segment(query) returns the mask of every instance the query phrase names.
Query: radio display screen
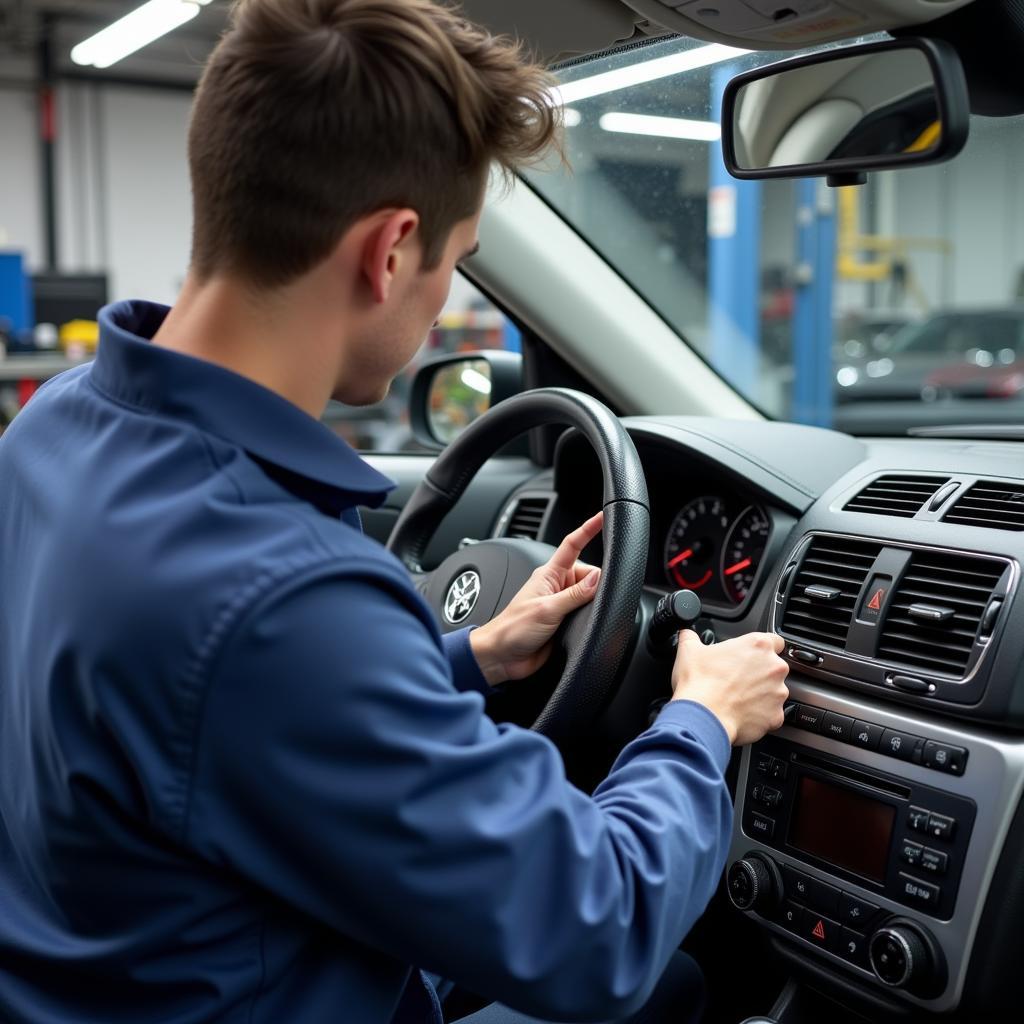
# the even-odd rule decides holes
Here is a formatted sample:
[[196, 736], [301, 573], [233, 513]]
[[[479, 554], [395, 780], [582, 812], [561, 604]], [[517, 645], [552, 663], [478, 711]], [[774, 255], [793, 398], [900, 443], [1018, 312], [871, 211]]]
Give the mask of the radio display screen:
[[788, 841], [795, 848], [827, 862], [878, 882], [884, 882], [896, 811], [895, 807], [867, 797], [853, 791], [805, 774], [800, 776], [797, 798], [792, 812]]

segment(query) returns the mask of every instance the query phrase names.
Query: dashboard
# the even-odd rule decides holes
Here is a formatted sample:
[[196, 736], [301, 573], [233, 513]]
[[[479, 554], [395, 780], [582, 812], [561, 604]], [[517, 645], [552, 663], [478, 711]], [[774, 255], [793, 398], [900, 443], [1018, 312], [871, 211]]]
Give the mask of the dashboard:
[[[682, 587], [696, 591], [719, 640], [754, 630], [772, 630], [785, 638], [792, 704], [786, 725], [737, 757], [734, 830], [724, 890], [734, 908], [768, 939], [778, 954], [835, 991], [854, 991], [888, 1014], [917, 1010], [978, 1016], [1010, 1005], [1024, 945], [1017, 922], [1024, 911], [1024, 809], [1024, 607], [1018, 590], [1024, 554], [1024, 459], [1017, 443], [925, 439], [862, 440], [802, 426], [680, 417], [624, 419], [645, 468], [651, 511], [651, 538], [638, 630], [642, 632], [659, 595]], [[555, 540], [601, 505], [598, 462], [580, 437], [569, 433], [558, 444], [553, 469], [530, 482], [531, 494], [548, 494], [541, 539]], [[630, 666], [605, 718], [637, 722], [666, 681], [667, 670], [636, 645]], [[600, 560], [600, 542], [584, 557]]]

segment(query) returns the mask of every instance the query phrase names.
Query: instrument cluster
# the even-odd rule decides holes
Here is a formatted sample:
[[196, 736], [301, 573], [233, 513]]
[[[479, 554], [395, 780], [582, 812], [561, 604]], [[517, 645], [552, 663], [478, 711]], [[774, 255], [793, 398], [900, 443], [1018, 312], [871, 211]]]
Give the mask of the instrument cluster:
[[713, 493], [707, 493], [689, 500], [674, 514], [665, 536], [658, 585], [695, 591], [705, 604], [734, 608], [745, 602], [756, 580], [770, 532], [771, 522], [765, 510], [759, 505]]

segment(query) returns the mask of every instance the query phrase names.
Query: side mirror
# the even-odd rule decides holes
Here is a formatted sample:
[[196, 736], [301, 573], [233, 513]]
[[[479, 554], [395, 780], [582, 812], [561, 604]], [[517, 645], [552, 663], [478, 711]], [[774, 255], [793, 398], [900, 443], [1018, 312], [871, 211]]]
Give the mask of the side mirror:
[[969, 102], [962, 66], [954, 49], [946, 42], [921, 38], [906, 38], [826, 51], [762, 67], [733, 78], [724, 91], [722, 117], [723, 158], [731, 175], [743, 179], [826, 176], [834, 186], [863, 182], [864, 172], [948, 160], [962, 149], [968, 134]]
[[410, 403], [410, 418], [412, 431], [418, 443], [431, 450], [440, 450], [453, 441], [471, 423], [499, 402], [523, 391], [522, 358], [520, 354], [499, 350], [485, 350], [477, 352], [444, 355], [423, 365], [413, 380]]

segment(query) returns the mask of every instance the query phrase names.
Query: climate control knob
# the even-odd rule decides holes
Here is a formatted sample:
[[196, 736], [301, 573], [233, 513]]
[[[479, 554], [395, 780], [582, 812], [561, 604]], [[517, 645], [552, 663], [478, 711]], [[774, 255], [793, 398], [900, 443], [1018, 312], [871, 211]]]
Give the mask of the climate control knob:
[[870, 964], [877, 977], [887, 985], [921, 994], [929, 994], [942, 986], [941, 954], [933, 938], [922, 927], [900, 920], [896, 920], [877, 930], [870, 939], [868, 950]]
[[770, 858], [762, 854], [750, 852], [730, 866], [727, 873], [726, 886], [729, 898], [735, 907], [742, 911], [755, 911], [767, 917], [777, 909], [782, 893], [782, 882], [777, 866]]

